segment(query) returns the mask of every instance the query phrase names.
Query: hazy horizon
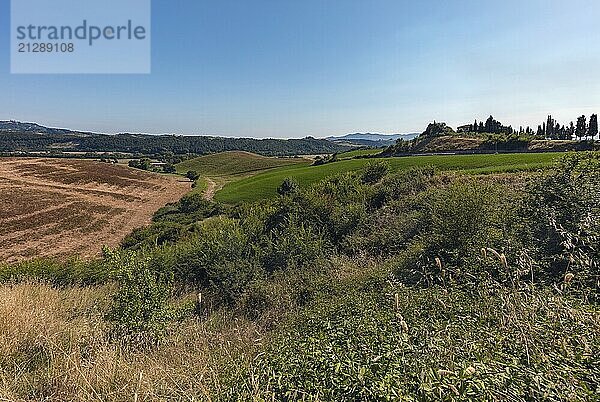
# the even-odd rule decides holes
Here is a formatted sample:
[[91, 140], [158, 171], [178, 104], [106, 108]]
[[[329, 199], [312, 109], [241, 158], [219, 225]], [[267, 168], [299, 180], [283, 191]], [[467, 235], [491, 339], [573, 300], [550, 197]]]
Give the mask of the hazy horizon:
[[152, 73], [147, 75], [11, 75], [8, 44], [10, 17], [8, 0], [1, 3], [0, 24], [0, 51], [7, 56], [0, 61], [0, 119], [33, 122], [46, 126], [104, 133], [120, 132], [266, 138], [293, 138], [338, 136], [356, 132], [391, 134], [421, 132], [432, 120], [443, 121], [453, 127], [491, 116], [507, 125], [537, 127], [550, 113], [562, 124], [576, 119], [578, 115], [600, 112], [600, 55], [594, 50], [599, 40], [600, 3], [586, 0], [562, 1], [531, 0], [525, 3], [512, 0], [487, 5], [474, 0], [409, 2], [387, 1], [276, 2], [265, 0], [243, 3], [231, 0], [219, 2], [153, 0], [152, 31]]
[[[83, 128], [78, 128], [48, 125], [38, 121], [18, 120], [10, 118], [0, 118], [0, 122], [8, 122], [12, 121], [25, 124], [36, 124], [40, 126], [52, 129], [64, 129], [76, 132], [113, 135], [124, 134], [154, 135], [158, 136], [165, 135], [190, 136], [204, 136], [230, 138], [244, 138], [267, 139], [273, 138], [280, 139], [286, 139], [286, 137], [269, 137], [247, 136], [241, 137], [233, 135], [223, 135], [207, 133], [188, 133], [166, 132], [149, 132], [127, 131], [105, 132], [96, 131]], [[347, 133], [338, 133], [329, 135], [317, 136], [308, 135], [303, 137], [291, 137], [287, 139], [294, 139], [310, 137], [320, 138], [335, 137], [341, 137], [351, 135], [383, 135], [387, 136], [410, 135], [419, 134], [420, 132], [391, 133], [371, 132], [349, 132]]]

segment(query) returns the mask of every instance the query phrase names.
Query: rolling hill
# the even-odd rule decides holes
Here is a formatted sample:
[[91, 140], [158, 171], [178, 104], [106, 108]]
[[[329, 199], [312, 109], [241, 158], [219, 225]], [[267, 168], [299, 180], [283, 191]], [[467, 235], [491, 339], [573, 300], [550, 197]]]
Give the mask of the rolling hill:
[[248, 152], [238, 151], [231, 151], [203, 156], [185, 161], [176, 165], [177, 172], [183, 174], [190, 170], [194, 170], [203, 176], [214, 177], [233, 176], [246, 175], [266, 170], [280, 167], [300, 164], [307, 165], [309, 161], [302, 158], [280, 158], [266, 157]]
[[311, 164], [309, 160], [297, 157], [293, 158], [282, 158], [266, 157], [248, 152], [238, 151], [229, 151], [220, 153], [207, 155], [184, 161], [176, 165], [177, 173], [184, 174], [189, 171], [196, 171], [200, 176], [192, 192], [199, 194], [203, 194], [204, 198], [209, 200], [213, 198], [215, 193], [221, 189], [228, 183], [235, 180], [239, 180], [263, 172], [278, 168], [296, 166], [307, 166]]
[[384, 160], [388, 162], [392, 171], [396, 171], [421, 166], [434, 166], [440, 170], [453, 170], [474, 173], [487, 173], [511, 171], [524, 171], [538, 169], [547, 166], [562, 155], [561, 153], [532, 153], [528, 154], [469, 155], [427, 156], [420, 156], [396, 158], [349, 159], [318, 166], [307, 166], [302, 164], [277, 168], [246, 178], [228, 183], [215, 195], [215, 200], [227, 203], [234, 203], [246, 201], [255, 201], [259, 199], [275, 197], [277, 188], [285, 178], [292, 177], [302, 186], [307, 186], [332, 175], [348, 171], [355, 171], [360, 169], [370, 162]]
[[300, 139], [277, 139], [231, 138], [212, 136], [175, 135], [171, 134], [158, 135], [123, 133], [114, 135], [83, 132], [66, 129], [50, 128], [34, 123], [23, 123], [15, 121], [0, 121], [0, 152], [7, 154], [16, 153], [43, 153], [82, 152], [99, 153], [108, 152], [149, 155], [182, 154], [208, 154], [228, 151], [241, 150], [269, 156], [286, 156], [320, 154], [348, 151], [352, 146], [340, 144], [325, 140], [308, 137]]
[[366, 148], [368, 149], [361, 148], [363, 149], [358, 149], [338, 154], [337, 157], [338, 160], [347, 159], [357, 158], [371, 156], [382, 153], [385, 150], [382, 148]]

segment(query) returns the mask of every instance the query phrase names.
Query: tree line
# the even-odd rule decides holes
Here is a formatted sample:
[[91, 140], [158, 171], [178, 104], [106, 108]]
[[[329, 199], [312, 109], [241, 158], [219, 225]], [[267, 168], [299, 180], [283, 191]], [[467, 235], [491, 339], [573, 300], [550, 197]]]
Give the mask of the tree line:
[[598, 119], [596, 114], [592, 114], [589, 119], [589, 124], [586, 116], [582, 115], [577, 118], [576, 123], [572, 121], [567, 125], [560, 125], [550, 114], [548, 117], [546, 122], [538, 126], [536, 135], [547, 139], [568, 140], [575, 138], [582, 140], [594, 139], [598, 134]]
[[505, 126], [501, 123], [493, 118], [493, 116], [489, 116], [485, 123], [482, 121], [479, 122], [475, 119], [474, 123], [467, 125], [458, 127], [457, 130], [460, 133], [464, 133], [468, 132], [473, 133], [481, 133], [504, 134], [512, 134], [516, 131], [510, 126]]
[[160, 135], [119, 134], [115, 135], [76, 133], [25, 131], [21, 128], [17, 131], [5, 129], [0, 124], [0, 152], [74, 152], [100, 152], [123, 153], [145, 155], [159, 155], [174, 154], [178, 155], [193, 154], [209, 154], [237, 150], [251, 152], [267, 156], [288, 156], [314, 154], [325, 154], [348, 151], [350, 147], [326, 140], [309, 137], [301, 139], [269, 139], [233, 138], [201, 136]]
[[529, 126], [525, 127], [521, 126], [516, 130], [511, 126], [506, 126], [496, 120], [491, 116], [484, 122], [475, 120], [474, 123], [458, 127], [457, 133], [475, 133], [506, 134], [510, 135], [514, 134], [534, 136], [540, 138], [554, 140], [571, 140], [576, 138], [580, 140], [584, 140], [594, 139], [599, 134], [598, 123], [598, 118], [597, 114], [592, 114], [589, 119], [584, 115], [579, 116], [575, 122], [571, 121], [570, 123], [561, 125], [550, 114], [546, 121], [539, 125], [535, 131]]

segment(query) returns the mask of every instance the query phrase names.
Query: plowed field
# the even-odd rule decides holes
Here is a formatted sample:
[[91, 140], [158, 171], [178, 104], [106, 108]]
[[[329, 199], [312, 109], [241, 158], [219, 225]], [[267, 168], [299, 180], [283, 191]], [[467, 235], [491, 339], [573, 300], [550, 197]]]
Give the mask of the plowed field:
[[190, 189], [190, 184], [184, 180], [131, 169], [123, 166], [86, 160], [56, 159], [0, 158], [0, 261], [11, 262], [37, 257], [52, 257], [63, 258], [76, 254], [86, 258], [100, 253], [102, 245], [115, 246], [133, 229], [149, 223], [154, 212], [167, 203], [176, 201]]

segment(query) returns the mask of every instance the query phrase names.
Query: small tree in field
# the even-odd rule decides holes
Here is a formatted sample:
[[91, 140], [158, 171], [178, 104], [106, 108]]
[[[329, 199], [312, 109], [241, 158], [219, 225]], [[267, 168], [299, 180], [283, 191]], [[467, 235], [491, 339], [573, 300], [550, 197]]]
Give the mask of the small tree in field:
[[186, 176], [189, 180], [194, 181], [196, 181], [200, 176], [197, 171], [193, 170], [189, 170], [186, 174]]
[[165, 166], [164, 164], [163, 171], [165, 173], [176, 173], [176, 169], [175, 166], [169, 163], [168, 162]]

